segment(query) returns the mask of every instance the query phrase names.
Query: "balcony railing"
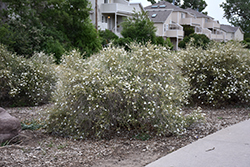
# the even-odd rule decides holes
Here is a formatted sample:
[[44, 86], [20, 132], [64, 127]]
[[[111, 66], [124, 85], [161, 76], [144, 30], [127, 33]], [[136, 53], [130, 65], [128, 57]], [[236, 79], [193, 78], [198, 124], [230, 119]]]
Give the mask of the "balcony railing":
[[180, 20], [180, 24], [183, 25], [191, 25], [192, 21], [192, 18], [183, 18]]
[[104, 3], [106, 4], [101, 4], [101, 9], [102, 13], [114, 13], [118, 12], [120, 13], [129, 14], [133, 13], [134, 8], [132, 6], [128, 6], [127, 4], [109, 3]]
[[205, 28], [220, 28], [220, 24], [216, 21], [209, 21], [211, 22], [206, 22], [205, 24]]
[[165, 35], [168, 37], [183, 37], [184, 35], [183, 27], [178, 24], [169, 24], [168, 30], [165, 32]]
[[200, 19], [190, 18], [182, 18], [180, 22], [181, 25], [201, 25], [201, 20]]

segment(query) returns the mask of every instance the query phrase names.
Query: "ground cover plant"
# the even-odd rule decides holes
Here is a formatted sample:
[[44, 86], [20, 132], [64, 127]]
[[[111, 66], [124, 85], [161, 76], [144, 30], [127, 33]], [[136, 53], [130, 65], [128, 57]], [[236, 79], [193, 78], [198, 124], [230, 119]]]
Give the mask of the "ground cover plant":
[[54, 88], [56, 81], [55, 72], [53, 63], [54, 61], [53, 56], [49, 56], [42, 53], [36, 53], [29, 59], [24, 58], [10, 52], [2, 45], [0, 45], [0, 85], [1, 89], [0, 96], [0, 102], [2, 106], [8, 105], [9, 106], [30, 106], [48, 103], [51, 97], [51, 94]]
[[46, 126], [48, 132], [59, 135], [77, 138], [93, 137], [97, 138], [110, 137], [125, 131], [135, 134], [147, 134], [154, 133], [159, 135], [180, 134], [184, 132], [186, 127], [191, 123], [197, 120], [200, 116], [197, 112], [184, 116], [181, 111], [181, 106], [187, 102], [186, 98], [189, 93], [189, 84], [178, 67], [182, 62], [177, 56], [164, 47], [152, 45], [148, 43], [146, 45], [132, 44], [129, 46], [131, 50], [127, 52], [122, 48], [116, 48], [112, 47], [106, 48], [99, 54], [93, 56], [84, 60], [79, 52], [73, 51], [67, 55], [63, 56], [62, 63], [58, 69], [60, 74], [57, 90], [54, 95], [55, 104], [54, 108], [50, 110], [50, 116]]
[[241, 43], [233, 41], [225, 43], [210, 43], [205, 51], [202, 47], [196, 47], [190, 44], [187, 48], [177, 53], [179, 57], [183, 60], [182, 70], [185, 76], [189, 78], [190, 85], [193, 92], [191, 99], [192, 102], [195, 103], [219, 107], [224, 105], [242, 103], [240, 104], [245, 104], [249, 103], [250, 97], [250, 51], [244, 47]]

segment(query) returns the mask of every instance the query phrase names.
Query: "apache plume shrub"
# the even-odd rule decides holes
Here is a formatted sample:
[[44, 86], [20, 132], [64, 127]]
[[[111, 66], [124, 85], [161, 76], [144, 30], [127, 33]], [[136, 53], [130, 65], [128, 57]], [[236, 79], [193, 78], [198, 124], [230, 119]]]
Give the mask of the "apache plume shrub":
[[42, 53], [36, 53], [29, 59], [24, 58], [11, 53], [7, 51], [5, 47], [1, 45], [0, 48], [0, 85], [1, 89], [0, 96], [0, 100], [2, 105], [21, 106], [25, 106], [29, 105], [29, 106], [42, 104], [46, 103], [50, 100], [53, 89], [56, 82], [56, 78], [54, 72], [54, 68], [52, 64], [54, 60], [53, 60], [52, 56], [49, 56]]
[[74, 51], [63, 57], [61, 65], [59, 69], [60, 75], [58, 86], [54, 96], [56, 103], [53, 109], [51, 109], [50, 116], [46, 125], [48, 132], [64, 136], [70, 136], [76, 138], [95, 137], [99, 138], [108, 137], [126, 131], [133, 133], [143, 133], [154, 132], [159, 135], [163, 135], [171, 133], [181, 133], [185, 131], [185, 127], [190, 123], [198, 119], [197, 113], [184, 117], [181, 112], [180, 107], [184, 104], [189, 93], [189, 86], [177, 65], [182, 63], [174, 54], [163, 47], [159, 47], [149, 44], [142, 46], [135, 44], [130, 45], [131, 51], [127, 52], [122, 48], [106, 48], [99, 54], [86, 59], [82, 59], [80, 53]]
[[246, 49], [238, 42], [229, 42], [224, 44], [220, 43], [213, 43], [209, 45], [206, 50], [199, 48], [194, 47], [190, 45], [185, 50], [181, 50], [178, 54], [183, 61], [182, 72], [183, 70], [184, 75], [188, 77], [193, 93], [191, 99], [194, 103], [198, 103], [206, 105], [211, 105], [219, 107], [219, 106], [238, 103], [248, 103], [250, 99], [250, 51]]

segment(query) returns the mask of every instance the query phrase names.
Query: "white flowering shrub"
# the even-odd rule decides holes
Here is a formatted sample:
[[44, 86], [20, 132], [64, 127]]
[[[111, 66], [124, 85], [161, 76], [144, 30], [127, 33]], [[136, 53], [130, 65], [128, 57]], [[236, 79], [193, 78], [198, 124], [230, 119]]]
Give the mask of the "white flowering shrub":
[[225, 105], [239, 103], [248, 103], [250, 99], [250, 51], [243, 46], [238, 42], [230, 42], [226, 43], [212, 43], [208, 46], [206, 50], [199, 48], [194, 47], [190, 45], [186, 49], [181, 51], [177, 53], [184, 63], [183, 62], [182, 70], [185, 76], [189, 78], [190, 85], [193, 92], [191, 99], [194, 103], [198, 103], [206, 105], [210, 105], [218, 107]]
[[56, 79], [55, 70], [52, 63], [54, 62], [53, 57], [46, 55], [42, 53], [36, 53], [29, 59], [24, 58], [11, 53], [6, 50], [4, 46], [0, 45], [0, 85], [1, 89], [0, 96], [1, 105], [18, 106], [25, 106], [30, 105], [28, 106], [43, 104], [48, 102], [51, 98], [51, 94], [55, 87]]
[[61, 65], [58, 69], [60, 74], [57, 90], [54, 95], [56, 103], [53, 109], [51, 109], [50, 115], [46, 125], [48, 132], [64, 136], [70, 136], [76, 138], [95, 137], [99, 138], [108, 137], [124, 131], [135, 133], [143, 133], [154, 132], [159, 135], [163, 135], [171, 133], [181, 133], [185, 131], [185, 127], [191, 122], [197, 119], [199, 114], [187, 116], [183, 116], [180, 109], [182, 105], [187, 102], [186, 98], [189, 94], [189, 86], [177, 65], [182, 63], [180, 59], [174, 54], [163, 47], [159, 47], [149, 44], [142, 46], [135, 44], [130, 44], [131, 51], [127, 52], [122, 48], [105, 48], [102, 52], [87, 59], [83, 59], [79, 52], [73, 51], [67, 55], [63, 56]]

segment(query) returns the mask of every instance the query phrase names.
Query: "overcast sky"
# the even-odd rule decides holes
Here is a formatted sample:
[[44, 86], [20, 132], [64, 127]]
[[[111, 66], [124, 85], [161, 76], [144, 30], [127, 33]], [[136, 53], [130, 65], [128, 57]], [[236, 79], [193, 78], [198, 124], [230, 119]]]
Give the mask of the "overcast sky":
[[[225, 0], [205, 0], [208, 5], [204, 10], [205, 11], [207, 11], [209, 16], [213, 17], [215, 20], [219, 20], [220, 24], [229, 24], [225, 18], [223, 18], [224, 11], [223, 10], [219, 5], [223, 3], [221, 2], [225, 2]], [[138, 2], [143, 3], [141, 4], [145, 7], [149, 5], [151, 5], [151, 3], [146, 0], [130, 0], [130, 2]], [[156, 1], [157, 3], [157, 0]]]

